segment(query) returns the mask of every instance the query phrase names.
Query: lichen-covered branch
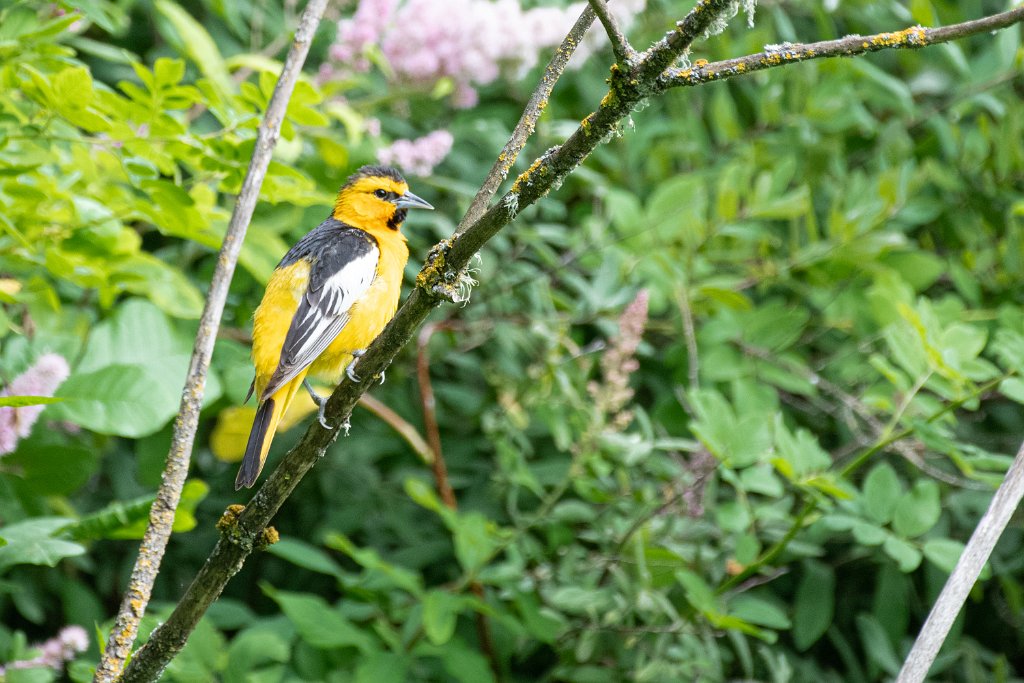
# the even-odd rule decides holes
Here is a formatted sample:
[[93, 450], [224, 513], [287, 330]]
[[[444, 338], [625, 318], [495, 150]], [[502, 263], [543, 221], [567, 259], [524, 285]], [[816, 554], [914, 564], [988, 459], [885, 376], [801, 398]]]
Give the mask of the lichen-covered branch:
[[311, 0], [301, 18], [277, 83], [258, 131], [255, 149], [220, 250], [201, 318], [161, 484], [150, 512], [149, 521], [127, 588], [94, 678], [95, 683], [106, 683], [116, 680], [130, 654], [170, 537], [175, 513], [186, 477], [204, 395], [209, 365], [228, 292], [247, 229], [255, 208], [293, 89], [326, 6], [326, 0]]
[[507, 178], [508, 174], [535, 128], [536, 124], [546, 107], [553, 87], [563, 72], [569, 60], [594, 20], [595, 14], [588, 5], [584, 10], [555, 52], [547, 65], [538, 85], [532, 94], [508, 141], [496, 159], [456, 230], [456, 236], [480, 219], [501, 183]]
[[[582, 34], [595, 17], [589, 5], [551, 61], [509, 143], [496, 162], [453, 237], [438, 243], [428, 254], [413, 291], [385, 329], [359, 360], [359, 374], [367, 378], [380, 375], [415, 334], [431, 311], [443, 300], [456, 300], [466, 267], [483, 245], [512, 220], [520, 210], [535, 203], [562, 182], [598, 145], [609, 139], [645, 98], [664, 92], [678, 73], [665, 71], [702, 36], [718, 32], [739, 7], [739, 0], [699, 0], [693, 10], [666, 36], [626, 65], [612, 65], [608, 92], [599, 105], [562, 144], [548, 150], [517, 177], [510, 190], [487, 210], [487, 205], [531, 133], [557, 77]], [[315, 421], [241, 512], [222, 525], [224, 534], [167, 621], [152, 633], [149, 643], [136, 654], [126, 672], [125, 681], [151, 681], [181, 648], [203, 614], [251, 552], [263, 544], [264, 529], [305, 474], [322, 458], [340, 430], [328, 431]], [[371, 382], [355, 384], [345, 378], [328, 400], [326, 414], [329, 421], [336, 424], [345, 420]], [[988, 31], [1016, 20], [983, 28]], [[780, 58], [776, 67], [788, 62]]]
[[767, 69], [790, 63], [823, 58], [845, 57], [889, 49], [914, 49], [1001, 29], [1024, 21], [1024, 5], [1011, 10], [979, 19], [943, 27], [933, 28], [914, 26], [900, 31], [880, 33], [866, 36], [852, 35], [840, 39], [810, 43], [785, 43], [767, 46], [764, 52], [732, 59], [692, 66], [686, 69], [669, 69], [659, 80], [660, 89], [695, 86]]
[[929, 614], [897, 678], [897, 683], [919, 683], [925, 679], [936, 657], [963, 605], [1009, 521], [1024, 496], [1024, 442], [1020, 448], [1003, 481], [995, 493], [988, 509], [976, 528]]
[[621, 29], [615, 16], [610, 10], [605, 0], [588, 0], [589, 4], [603, 26], [611, 43], [616, 60], [621, 66], [628, 66], [628, 62], [636, 56], [636, 52], [629, 43]]

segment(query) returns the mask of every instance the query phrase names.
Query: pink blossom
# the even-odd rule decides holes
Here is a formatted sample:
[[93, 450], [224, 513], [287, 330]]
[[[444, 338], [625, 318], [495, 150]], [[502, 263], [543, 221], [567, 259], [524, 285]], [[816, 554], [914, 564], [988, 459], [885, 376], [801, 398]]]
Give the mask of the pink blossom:
[[447, 130], [437, 130], [414, 140], [402, 139], [396, 140], [391, 146], [378, 150], [377, 155], [379, 162], [386, 165], [395, 165], [412, 175], [423, 177], [430, 175], [434, 167], [444, 159], [451, 150], [453, 143], [453, 136]]
[[[450, 78], [454, 84], [452, 105], [461, 109], [473, 106], [477, 100], [476, 86], [494, 82], [504, 73], [518, 76], [536, 64], [541, 51], [558, 45], [587, 3], [578, 2], [565, 7], [542, 7], [523, 9], [517, 0], [360, 0], [354, 16], [339, 22], [337, 41], [329, 50], [330, 58], [338, 63], [337, 74], [368, 70], [367, 51], [374, 46], [378, 47], [400, 82], [429, 87], [442, 78]], [[612, 6], [627, 27], [633, 15], [646, 5], [646, 0], [617, 0]], [[589, 52], [608, 39], [596, 23], [581, 46], [580, 52]], [[326, 69], [321, 75], [336, 73]]]
[[[72, 660], [77, 653], [87, 650], [89, 645], [89, 638], [85, 629], [75, 624], [64, 628], [54, 637], [40, 644], [34, 645], [33, 649], [39, 650], [40, 654], [31, 659], [14, 661], [6, 665], [6, 669], [24, 669], [46, 667], [61, 670], [66, 662]], [[6, 674], [5, 667], [0, 667], [0, 675]]]
[[621, 431], [627, 427], [634, 417], [627, 407], [634, 393], [630, 385], [630, 376], [641, 367], [636, 357], [648, 320], [649, 292], [645, 289], [639, 291], [633, 301], [627, 305], [619, 319], [619, 335], [611, 341], [600, 359], [601, 381], [590, 382], [587, 388], [599, 413], [607, 417], [609, 426], [616, 431]]
[[[67, 361], [58, 354], [48, 353], [39, 357], [35, 364], [12, 381], [7, 387], [0, 391], [0, 396], [51, 396], [70, 373]], [[31, 431], [32, 427], [45, 407], [44, 404], [17, 408], [0, 407], [0, 454], [12, 452], [15, 448], [19, 439], [27, 437]]]

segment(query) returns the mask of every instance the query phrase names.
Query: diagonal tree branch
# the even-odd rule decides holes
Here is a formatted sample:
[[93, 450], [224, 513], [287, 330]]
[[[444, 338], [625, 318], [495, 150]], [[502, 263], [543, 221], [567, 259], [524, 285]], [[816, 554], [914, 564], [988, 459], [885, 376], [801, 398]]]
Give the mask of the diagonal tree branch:
[[1024, 5], [1011, 10], [979, 19], [943, 27], [933, 28], [914, 26], [895, 32], [880, 33], [867, 36], [853, 35], [839, 39], [812, 43], [784, 43], [767, 47], [766, 51], [742, 57], [710, 63], [685, 69], [669, 69], [659, 81], [660, 89], [695, 86], [776, 67], [782, 64], [824, 58], [844, 57], [890, 49], [914, 49], [1001, 29], [1024, 21]]
[[964, 603], [1014, 512], [1024, 497], [1024, 444], [1023, 442], [1003, 481], [995, 493], [988, 509], [977, 526], [968, 543], [931, 610], [921, 630], [896, 679], [897, 683], [919, 683], [924, 680]]
[[552, 90], [565, 68], [569, 59], [593, 22], [596, 15], [589, 5], [584, 10], [554, 54], [546, 67], [538, 86], [532, 94], [510, 138], [499, 154], [457, 228], [455, 235], [459, 235], [472, 224], [479, 220], [502, 182], [507, 178], [508, 174], [535, 128], [537, 122], [545, 109]]
[[[611, 137], [642, 99], [665, 91], [665, 70], [701, 36], [720, 30], [726, 17], [736, 13], [737, 0], [699, 0], [694, 9], [665, 37], [639, 56], [628, 68], [612, 65], [609, 90], [599, 105], [562, 144], [548, 150], [521, 174], [500, 201], [483, 211], [512, 163], [500, 156], [455, 234], [432, 249], [408, 299], [359, 361], [359, 374], [366, 378], [379, 375], [411, 340], [430, 312], [443, 300], [457, 301], [466, 266], [483, 245], [512, 220], [520, 209], [530, 206], [560, 184], [597, 146]], [[314, 422], [297, 445], [289, 452], [240, 514], [225, 515], [221, 538], [167, 621], [153, 632], [148, 643], [134, 656], [125, 673], [124, 681], [153, 681], [181, 648], [203, 614], [247, 558], [263, 541], [265, 528], [292, 491], [336, 439], [339, 430], [329, 431]], [[559, 71], [552, 75], [551, 65], [506, 148], [519, 151], [538, 117]], [[344, 421], [370, 383], [355, 384], [345, 379], [328, 399], [327, 416], [334, 423]], [[552, 60], [553, 65], [563, 52], [571, 53], [578, 40], [569, 35]], [[911, 47], [905, 44], [886, 47]], [[780, 58], [777, 65], [788, 63]]]
[[605, 0], [588, 0], [590, 6], [603, 26], [610, 40], [617, 63], [623, 67], [628, 67], [630, 60], [635, 58], [636, 52], [630, 44], [622, 31], [614, 14], [609, 8]]
[[293, 89], [326, 6], [326, 0], [311, 0], [301, 18], [276, 86], [257, 134], [256, 146], [221, 248], [201, 318], [161, 483], [150, 511], [149, 522], [118, 613], [94, 678], [95, 683], [108, 683], [118, 677], [130, 653], [138, 632], [139, 623], [146, 610], [172, 528], [175, 513], [187, 475], [205, 389], [209, 365], [234, 270], [259, 194]]

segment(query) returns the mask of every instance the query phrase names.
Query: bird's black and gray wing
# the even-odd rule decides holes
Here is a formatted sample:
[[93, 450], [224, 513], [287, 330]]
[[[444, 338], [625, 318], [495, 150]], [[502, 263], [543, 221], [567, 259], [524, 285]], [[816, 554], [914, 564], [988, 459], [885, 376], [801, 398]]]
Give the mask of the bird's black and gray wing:
[[375, 276], [380, 251], [375, 239], [369, 234], [331, 218], [303, 237], [284, 257], [277, 268], [283, 268], [304, 259], [311, 264], [306, 292], [300, 300], [282, 347], [279, 364], [262, 393], [261, 400], [272, 395], [314, 361], [330, 344], [347, 324], [351, 306], [367, 292]]

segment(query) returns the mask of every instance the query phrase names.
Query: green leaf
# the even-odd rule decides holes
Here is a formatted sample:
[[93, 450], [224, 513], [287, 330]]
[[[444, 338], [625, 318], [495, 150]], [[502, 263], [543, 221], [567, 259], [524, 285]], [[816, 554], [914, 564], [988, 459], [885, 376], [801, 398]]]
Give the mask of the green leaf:
[[897, 656], [892, 644], [886, 635], [884, 630], [874, 617], [866, 614], [859, 614], [856, 618], [856, 626], [861, 638], [863, 649], [869, 660], [891, 676], [895, 676], [900, 669], [900, 660]]
[[284, 613], [295, 626], [301, 638], [314, 647], [322, 649], [331, 649], [345, 647], [353, 647], [365, 654], [375, 651], [374, 639], [365, 632], [354, 625], [336, 609], [331, 607], [319, 596], [313, 594], [279, 591], [268, 584], [261, 584], [264, 592], [279, 605]]
[[40, 565], [54, 567], [61, 559], [85, 554], [85, 548], [80, 544], [57, 538], [53, 536], [68, 524], [69, 519], [58, 517], [40, 517], [14, 523], [0, 528], [0, 535], [7, 543], [0, 547], [0, 573], [14, 565], [21, 564]]
[[352, 541], [342, 534], [332, 533], [326, 536], [324, 542], [326, 546], [344, 553], [369, 571], [380, 573], [396, 586], [415, 595], [421, 595], [423, 591], [422, 583], [419, 575], [404, 568], [389, 563], [380, 558], [379, 554], [375, 550], [358, 548]]
[[611, 606], [612, 598], [608, 590], [596, 588], [587, 588], [580, 586], [558, 586], [548, 597], [548, 603], [553, 607], [563, 612], [574, 614], [589, 614], [593, 615], [601, 612]]
[[675, 574], [676, 578], [683, 587], [687, 601], [696, 609], [706, 615], [720, 613], [720, 607], [716, 596], [712, 588], [697, 574], [689, 570], [677, 570]]
[[498, 540], [494, 532], [493, 523], [485, 517], [478, 513], [473, 512], [458, 516], [455, 521], [455, 526], [453, 530], [456, 556], [465, 571], [472, 574], [480, 570], [489, 559], [497, 546]]
[[112, 365], [102, 370], [86, 373], [75, 373], [58, 388], [57, 395], [65, 401], [60, 407], [60, 415], [74, 423], [99, 433], [137, 438], [156, 432], [173, 414], [162, 408], [160, 399], [156, 398], [149, 382], [145, 368], [135, 365]]
[[63, 533], [75, 540], [94, 540], [104, 538], [111, 538], [116, 533], [126, 528], [141, 523], [145, 524], [152, 504], [155, 499], [155, 495], [147, 495], [128, 501], [113, 501], [100, 510], [86, 515], [62, 529]]
[[355, 683], [404, 683], [408, 680], [407, 675], [409, 664], [407, 657], [389, 652], [375, 652], [362, 661], [356, 671]]
[[305, 542], [294, 538], [281, 538], [278, 542], [268, 548], [269, 553], [286, 560], [298, 566], [308, 570], [340, 578], [344, 575], [340, 566], [323, 550]]
[[[182, 533], [192, 530], [197, 523], [194, 513], [199, 504], [209, 494], [209, 485], [198, 479], [190, 479], [184, 485], [179, 503], [175, 511], [172, 527], [172, 531], [176, 533]], [[109, 538], [122, 539], [141, 539], [145, 533], [148, 522], [148, 514], [147, 518], [138, 520], [133, 524], [127, 524], [117, 529], [108, 530], [106, 534]]]
[[[68, 400], [52, 409], [58, 415], [96, 432], [136, 438], [155, 433], [178, 412], [181, 394], [191, 355], [191, 340], [177, 330], [157, 307], [144, 299], [129, 299], [119, 305], [112, 316], [95, 327], [91, 332], [84, 356], [71, 376], [55, 394]], [[216, 375], [211, 373], [207, 378], [205, 397], [207, 403], [216, 400], [222, 391]]]
[[808, 477], [812, 473], [821, 471], [829, 467], [831, 460], [828, 454], [822, 449], [817, 440], [808, 430], [798, 429], [795, 434], [790, 433], [781, 417], [777, 417], [775, 427], [775, 443], [778, 452], [788, 467], [778, 469], [784, 475], [791, 479], [798, 480]]
[[835, 573], [832, 567], [809, 559], [802, 564], [803, 572], [797, 588], [794, 601], [793, 638], [796, 649], [803, 652], [820, 639], [832, 623], [834, 615], [835, 599]]
[[53, 78], [54, 95], [59, 105], [63, 107], [69, 107], [75, 109], [82, 109], [88, 106], [93, 98], [93, 85], [92, 78], [88, 70], [83, 67], [70, 67], [58, 72]]
[[929, 531], [938, 521], [941, 514], [940, 491], [937, 483], [930, 480], [919, 480], [914, 485], [911, 490], [901, 497], [895, 510], [892, 525], [895, 532], [907, 538], [917, 537]]
[[428, 639], [435, 645], [445, 645], [453, 636], [458, 616], [464, 604], [461, 598], [445, 591], [434, 590], [427, 593], [423, 600], [423, 628]]
[[729, 605], [729, 615], [740, 619], [748, 623], [780, 630], [790, 629], [791, 621], [779, 604], [775, 602], [756, 595], [748, 594], [742, 594], [732, 599]]
[[245, 630], [231, 640], [228, 650], [228, 658], [224, 681], [228, 683], [243, 683], [250, 679], [247, 674], [269, 663], [283, 663], [289, 661], [291, 654], [290, 638], [285, 637], [270, 626], [261, 623]]
[[865, 478], [863, 485], [863, 508], [866, 515], [879, 524], [886, 524], [890, 522], [903, 493], [903, 488], [895, 471], [889, 463], [880, 463], [873, 468]]
[[947, 574], [952, 573], [965, 548], [964, 544], [953, 539], [943, 538], [935, 538], [925, 541], [923, 548], [924, 556], [931, 562]]
[[44, 405], [56, 403], [64, 400], [58, 397], [36, 396], [0, 396], [0, 407], [6, 407], [17, 408], [36, 405]]
[[68, 495], [86, 483], [96, 470], [101, 454], [80, 440], [69, 438], [55, 430], [37, 429], [28, 438], [21, 441], [14, 453], [4, 456], [4, 465], [16, 469], [27, 491], [40, 496]]
[[217, 46], [206, 29], [181, 7], [170, 0], [156, 0], [155, 7], [171, 24], [178, 35], [179, 45], [200, 70], [219, 90], [222, 96], [234, 90], [227, 67]]
[[175, 317], [185, 319], [199, 319], [205, 302], [197, 287], [179, 270], [148, 254], [140, 253], [119, 260], [110, 272], [110, 278], [126, 291], [147, 297], [164, 312]]
[[437, 655], [441, 660], [446, 672], [459, 683], [483, 683], [493, 680], [493, 674], [486, 658], [478, 651], [466, 645], [461, 639], [456, 638], [445, 645]]
[[886, 554], [896, 562], [899, 569], [905, 573], [913, 572], [920, 564], [922, 557], [921, 552], [914, 545], [903, 539], [893, 535], [888, 535], [882, 545], [882, 547]]
[[1024, 380], [1017, 377], [1011, 377], [1002, 381], [999, 386], [999, 392], [1008, 398], [1019, 403], [1024, 403]]

